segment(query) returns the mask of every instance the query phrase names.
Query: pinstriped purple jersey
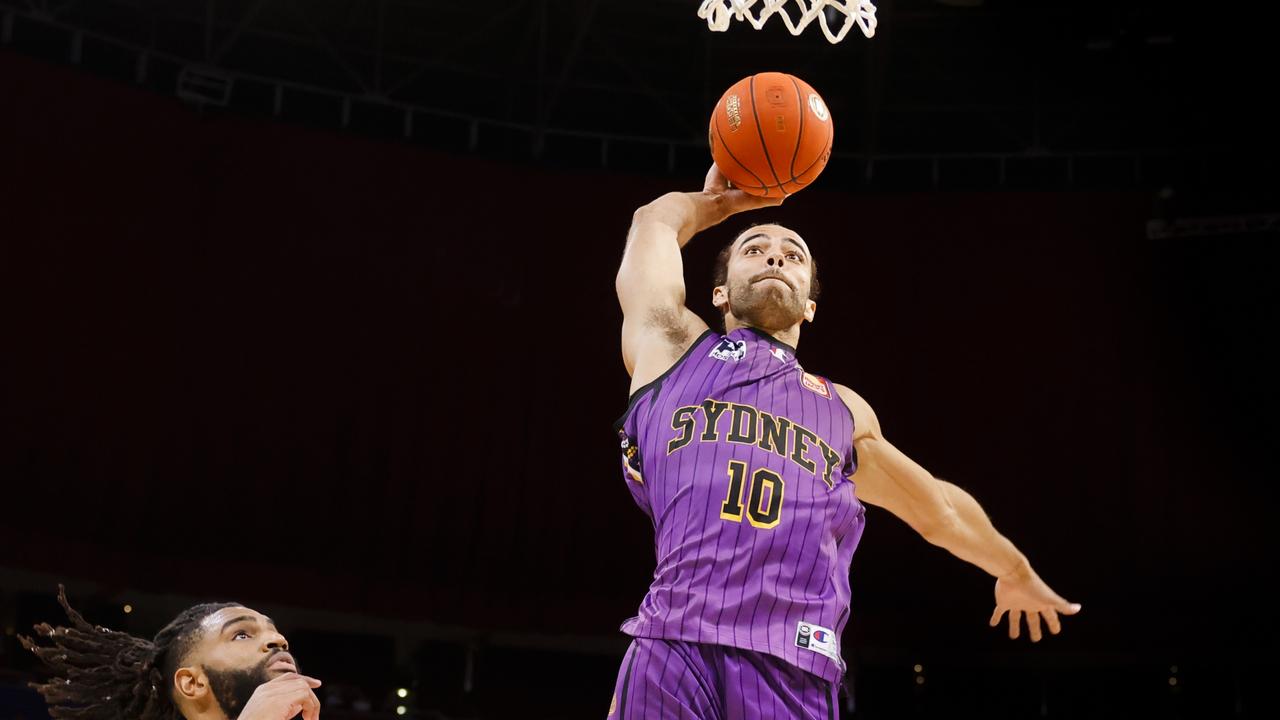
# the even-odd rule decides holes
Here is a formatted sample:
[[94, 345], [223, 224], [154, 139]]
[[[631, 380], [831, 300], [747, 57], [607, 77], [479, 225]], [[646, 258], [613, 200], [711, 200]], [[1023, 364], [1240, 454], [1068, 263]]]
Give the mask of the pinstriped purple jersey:
[[804, 372], [791, 348], [761, 331], [743, 327], [723, 336], [706, 331], [666, 374], [634, 393], [626, 413], [615, 425], [622, 443], [624, 476], [635, 501], [654, 523], [657, 563], [652, 584], [636, 616], [621, 626], [631, 636], [725, 645], [770, 654], [835, 683], [844, 673], [838, 642], [849, 615], [851, 559], [863, 531], [865, 513], [850, 479], [856, 469], [852, 415], [829, 380]]

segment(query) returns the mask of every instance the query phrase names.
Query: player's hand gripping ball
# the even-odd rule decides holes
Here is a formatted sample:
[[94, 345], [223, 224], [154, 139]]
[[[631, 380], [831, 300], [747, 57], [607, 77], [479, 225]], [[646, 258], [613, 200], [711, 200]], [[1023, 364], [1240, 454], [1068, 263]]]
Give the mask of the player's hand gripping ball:
[[709, 138], [713, 159], [725, 177], [736, 187], [751, 195], [766, 197], [782, 197], [800, 190], [812, 183], [827, 164], [832, 149], [833, 125], [829, 110], [819, 94], [805, 82], [789, 74], [774, 72], [765, 72], [742, 79], [729, 88], [718, 102], [711, 118]]

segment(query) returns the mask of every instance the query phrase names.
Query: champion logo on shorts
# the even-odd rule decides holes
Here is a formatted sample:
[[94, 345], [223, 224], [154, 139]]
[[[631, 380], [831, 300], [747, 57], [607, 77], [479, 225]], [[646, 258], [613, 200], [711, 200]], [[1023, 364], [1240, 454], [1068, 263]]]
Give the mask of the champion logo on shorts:
[[712, 349], [709, 356], [718, 360], [737, 362], [743, 359], [746, 354], [746, 341], [734, 341], [724, 338]]
[[797, 647], [807, 649], [825, 656], [843, 665], [838, 648], [838, 639], [836, 635], [831, 629], [814, 624], [801, 621], [798, 625], [795, 643]]

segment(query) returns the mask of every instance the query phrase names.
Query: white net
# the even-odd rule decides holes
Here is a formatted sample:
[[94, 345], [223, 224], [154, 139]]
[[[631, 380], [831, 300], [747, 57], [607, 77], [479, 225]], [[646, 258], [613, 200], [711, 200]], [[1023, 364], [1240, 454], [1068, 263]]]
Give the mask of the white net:
[[[871, 0], [703, 0], [698, 12], [699, 17], [706, 20], [712, 31], [726, 31], [733, 20], [746, 21], [759, 31], [772, 15], [779, 15], [791, 34], [798, 35], [816, 19], [830, 43], [839, 43], [856, 23], [868, 39], [874, 35], [877, 23], [875, 6]], [[839, 29], [832, 29], [837, 23]]]

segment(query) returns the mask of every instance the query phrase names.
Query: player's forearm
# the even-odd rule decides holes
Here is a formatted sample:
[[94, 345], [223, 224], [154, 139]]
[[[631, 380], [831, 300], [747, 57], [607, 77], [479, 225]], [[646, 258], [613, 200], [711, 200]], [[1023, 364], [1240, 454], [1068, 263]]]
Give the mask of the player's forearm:
[[1030, 568], [1027, 559], [1011, 542], [997, 531], [977, 501], [969, 494], [953, 484], [939, 480], [953, 512], [949, 513], [945, 522], [940, 523], [925, 537], [928, 541], [977, 566], [996, 577], [1002, 577]]

